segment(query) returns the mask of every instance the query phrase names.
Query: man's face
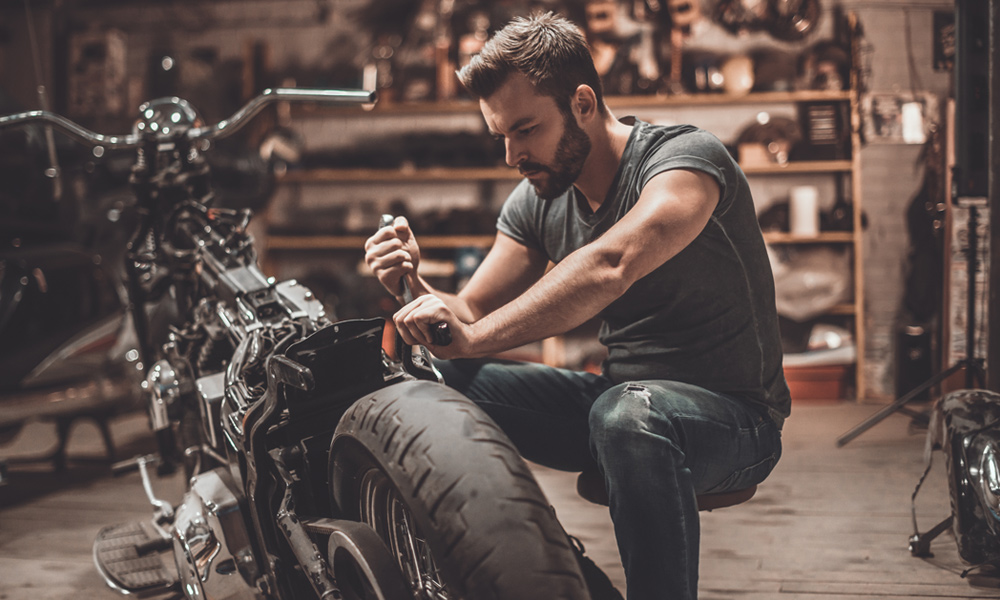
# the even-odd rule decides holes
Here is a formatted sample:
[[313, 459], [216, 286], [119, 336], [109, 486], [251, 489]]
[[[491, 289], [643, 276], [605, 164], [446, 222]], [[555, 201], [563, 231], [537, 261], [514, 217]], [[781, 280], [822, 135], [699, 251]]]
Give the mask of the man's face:
[[589, 137], [579, 126], [572, 114], [563, 115], [553, 98], [539, 94], [523, 75], [515, 73], [489, 98], [479, 101], [491, 134], [505, 138], [506, 161], [530, 181], [541, 198], [550, 200], [564, 193], [578, 179], [591, 148]]

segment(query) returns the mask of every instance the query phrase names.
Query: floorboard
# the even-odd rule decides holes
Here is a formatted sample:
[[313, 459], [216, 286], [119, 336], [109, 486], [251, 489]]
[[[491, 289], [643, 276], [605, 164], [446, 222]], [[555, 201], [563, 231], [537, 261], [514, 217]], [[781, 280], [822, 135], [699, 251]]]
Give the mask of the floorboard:
[[[911, 557], [906, 547], [912, 531], [910, 497], [924, 467], [924, 431], [912, 427], [907, 417], [895, 414], [841, 449], [835, 446], [835, 438], [872, 413], [877, 407], [845, 403], [797, 406], [785, 427], [783, 458], [752, 500], [737, 507], [702, 513], [701, 600], [740, 600], [955, 599], [1000, 598], [990, 581], [960, 576], [969, 567], [960, 561], [953, 536], [946, 532], [932, 544], [933, 559]], [[72, 461], [68, 470], [54, 473], [49, 465], [11, 465], [10, 484], [0, 488], [0, 600], [66, 600], [79, 598], [110, 599], [119, 595], [106, 587], [93, 568], [90, 543], [101, 526], [127, 520], [148, 518], [149, 509], [137, 474], [111, 478], [106, 465], [89, 461]], [[583, 541], [588, 554], [624, 593], [625, 583], [607, 508], [586, 503], [575, 493], [575, 475], [532, 465], [534, 472], [567, 531]], [[917, 501], [917, 519], [924, 532], [950, 513], [942, 456], [940, 452]], [[141, 414], [117, 418], [112, 427], [120, 458], [153, 450]], [[44, 452], [56, 440], [51, 424], [31, 423], [16, 440], [0, 449], [0, 457], [27, 456]], [[85, 424], [74, 429], [69, 452], [74, 456], [101, 454], [101, 444], [96, 429]], [[158, 495], [176, 502], [184, 484], [176, 477], [155, 481]]]

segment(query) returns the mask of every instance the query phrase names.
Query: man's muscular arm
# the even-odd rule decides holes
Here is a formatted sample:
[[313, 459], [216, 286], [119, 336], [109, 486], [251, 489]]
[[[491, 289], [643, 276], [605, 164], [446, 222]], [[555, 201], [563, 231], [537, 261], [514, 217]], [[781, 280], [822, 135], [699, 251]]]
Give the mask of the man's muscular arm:
[[430, 325], [442, 321], [451, 323], [454, 342], [448, 347], [432, 347], [434, 353], [442, 358], [483, 357], [568, 331], [590, 319], [624, 293], [634, 282], [648, 274], [684, 249], [706, 226], [719, 200], [719, 187], [712, 177], [702, 172], [677, 169], [658, 174], [644, 188], [635, 206], [600, 238], [572, 253], [522, 294], [471, 323], [461, 323], [444, 303], [430, 296], [425, 296], [402, 308], [394, 318], [406, 342], [430, 345]]

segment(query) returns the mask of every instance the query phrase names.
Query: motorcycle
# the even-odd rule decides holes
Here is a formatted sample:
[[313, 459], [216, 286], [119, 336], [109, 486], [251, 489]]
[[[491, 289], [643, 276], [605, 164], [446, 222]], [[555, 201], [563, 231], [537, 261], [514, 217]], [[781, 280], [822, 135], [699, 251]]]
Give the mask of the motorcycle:
[[[118, 157], [107, 157], [99, 163], [65, 139], [47, 140], [42, 127], [35, 126], [0, 132], [0, 254], [0, 341], [0, 432], [0, 445], [15, 438], [27, 421], [39, 419], [56, 422], [59, 440], [53, 452], [41, 457], [18, 457], [17, 462], [51, 461], [57, 469], [67, 466], [66, 446], [73, 421], [92, 417], [105, 434], [109, 455], [114, 453], [106, 423], [112, 415], [138, 405], [139, 399], [126, 362], [111, 357], [121, 357], [129, 345], [124, 315], [123, 291], [117, 271], [126, 240], [123, 233], [131, 218], [127, 205], [127, 168]], [[5, 460], [0, 457], [0, 484], [4, 483]]]
[[[46, 125], [37, 123], [0, 131], [0, 289], [0, 429], [0, 447], [17, 437], [26, 423], [33, 421], [53, 422], [58, 437], [54, 447], [42, 454], [4, 457], [0, 448], [0, 485], [7, 483], [6, 464], [51, 463], [57, 471], [84, 457], [68, 455], [67, 448], [74, 423], [92, 419], [103, 435], [108, 463], [114, 461], [117, 453], [108, 424], [113, 417], [141, 407], [137, 353], [128, 351], [137, 345], [126, 309], [127, 297], [122, 270], [129, 233], [136, 227], [137, 214], [129, 184], [133, 153], [102, 148], [96, 152], [63, 136], [53, 136]], [[264, 206], [273, 191], [274, 169], [281, 162], [242, 141], [228, 141], [209, 154], [215, 205]]]
[[[934, 403], [927, 432], [925, 469], [913, 493], [911, 502], [914, 533], [908, 542], [911, 555], [924, 558], [933, 556], [929, 544], [942, 533], [950, 530], [954, 536], [960, 558], [971, 566], [962, 573], [963, 578], [978, 570], [990, 587], [996, 587], [997, 574], [1000, 570], [1000, 393], [983, 389], [962, 389], [948, 393]], [[950, 515], [930, 529], [922, 533], [917, 525], [916, 497], [931, 468], [933, 451], [943, 451], [950, 503]]]
[[[92, 149], [134, 149], [130, 183], [140, 218], [125, 252], [125, 285], [143, 378], [140, 385], [159, 452], [115, 465], [118, 472], [137, 469], [153, 509], [153, 519], [104, 527], [92, 548], [96, 567], [111, 587], [128, 594], [180, 593], [190, 599], [428, 599], [589, 598], [577, 554], [525, 463], [498, 427], [473, 402], [442, 384], [427, 355], [396, 340], [396, 348], [383, 349], [384, 319], [331, 320], [312, 291], [294, 280], [279, 282], [261, 273], [249, 229], [251, 210], [214, 207], [206, 153], [220, 140], [236, 132], [265, 107], [281, 101], [355, 106], [375, 102], [374, 93], [351, 90], [269, 89], [218, 125], [206, 125], [188, 101], [166, 97], [144, 104], [130, 135], [100, 135], [54, 113], [39, 111], [0, 118], [0, 129], [42, 123]], [[187, 490], [176, 505], [155, 496], [151, 472], [164, 475], [183, 469]]]

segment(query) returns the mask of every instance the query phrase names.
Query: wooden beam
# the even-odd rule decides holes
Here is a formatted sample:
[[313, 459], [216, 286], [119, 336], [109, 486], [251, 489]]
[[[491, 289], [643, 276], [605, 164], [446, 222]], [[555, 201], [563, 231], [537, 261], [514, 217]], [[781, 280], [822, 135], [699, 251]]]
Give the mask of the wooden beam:
[[[989, 170], [988, 181], [989, 231], [994, 233], [1000, 231], [1000, 118], [997, 113], [997, 101], [1000, 97], [1000, 79], [997, 72], [1000, 67], [1000, 51], [997, 38], [1000, 27], [1000, 9], [997, 2], [989, 2], [988, 86], [990, 99], [988, 113], [988, 160]], [[988, 296], [986, 316], [991, 325], [988, 329], [987, 350], [987, 378], [986, 387], [994, 391], [1000, 391], [1000, 331], [996, 326], [1000, 316], [1000, 246], [995, 235], [989, 235], [990, 266], [987, 276], [988, 286]]]

